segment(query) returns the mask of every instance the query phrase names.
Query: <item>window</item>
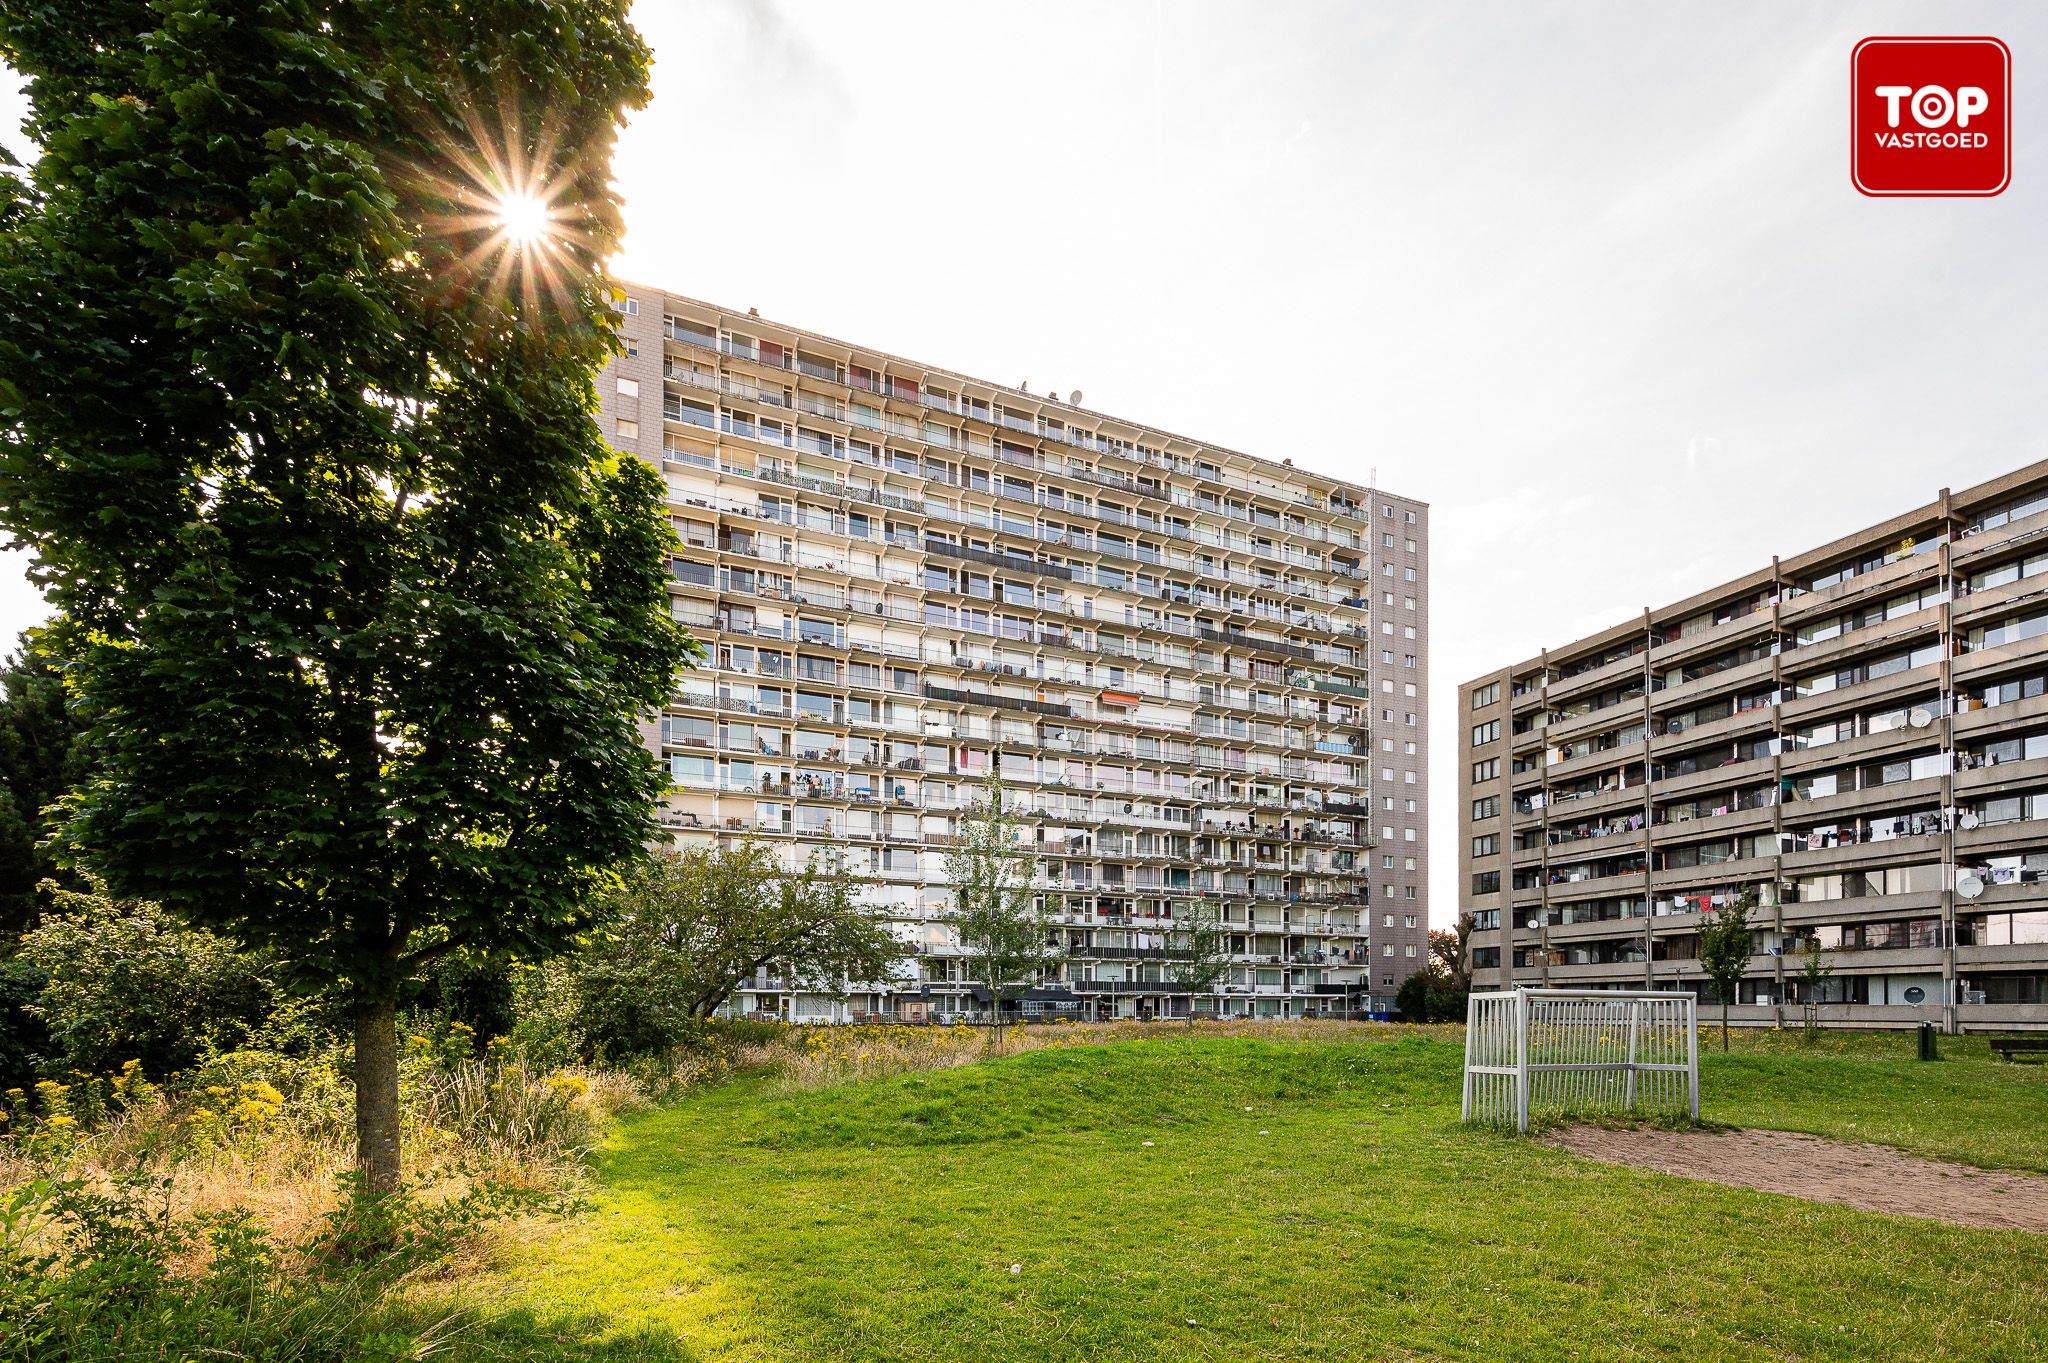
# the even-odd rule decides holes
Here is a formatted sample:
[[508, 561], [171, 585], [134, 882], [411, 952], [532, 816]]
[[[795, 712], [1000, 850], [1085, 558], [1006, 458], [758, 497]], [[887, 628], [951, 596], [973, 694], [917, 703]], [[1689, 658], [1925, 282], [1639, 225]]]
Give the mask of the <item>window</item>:
[[1417, 524], [1417, 514], [1413, 511], [1408, 511], [1403, 514], [1406, 524]]
[[1476, 857], [1497, 855], [1499, 848], [1499, 835], [1490, 833], [1476, 836], [1472, 840], [1472, 855]]
[[1497, 718], [1474, 726], [1471, 731], [1471, 746], [1482, 746], [1500, 740], [1501, 724]]
[[1417, 552], [1417, 543], [1413, 538], [1405, 540], [1405, 551], [1412, 554]]
[[1474, 690], [1470, 703], [1470, 709], [1477, 710], [1485, 708], [1498, 702], [1500, 693], [1499, 683], [1495, 682]]
[[1404, 608], [1411, 611], [1416, 609], [1416, 600], [1413, 596], [1403, 598]]
[[1392, 957], [1395, 953], [1395, 948], [1393, 943], [1388, 943], [1383, 946], [1383, 956], [1388, 957]]
[[624, 315], [637, 316], [638, 312], [637, 300], [633, 298], [624, 296], [616, 296], [612, 301], [611, 306]]
[[1498, 779], [1499, 758], [1491, 758], [1473, 764], [1472, 775], [1474, 783]]
[[1498, 796], [1486, 796], [1473, 801], [1471, 817], [1476, 820], [1497, 817], [1499, 810]]
[[637, 440], [639, 436], [639, 423], [635, 420], [620, 418], [616, 424], [616, 437], [623, 440]]
[[636, 380], [620, 376], [617, 380], [617, 391], [619, 396], [635, 398], [639, 397], [639, 388]]
[[1404, 926], [1409, 929], [1414, 929], [1417, 925], [1417, 919], [1415, 915], [1406, 915], [1404, 919]]
[[1477, 873], [1473, 877], [1472, 890], [1473, 894], [1487, 894], [1498, 893], [1500, 886], [1500, 871], [1495, 870]]
[[1405, 944], [1404, 951], [1405, 956], [1412, 958], [1416, 956], [1416, 948], [1413, 943]]

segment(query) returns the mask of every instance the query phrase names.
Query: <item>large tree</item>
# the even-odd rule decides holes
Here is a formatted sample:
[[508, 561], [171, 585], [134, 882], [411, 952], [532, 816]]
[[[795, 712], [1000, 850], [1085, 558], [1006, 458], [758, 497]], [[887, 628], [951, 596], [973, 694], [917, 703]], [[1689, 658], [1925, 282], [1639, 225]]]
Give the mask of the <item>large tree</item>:
[[1471, 961], [1470, 938], [1475, 926], [1475, 917], [1469, 910], [1460, 909], [1453, 930], [1433, 929], [1428, 932], [1428, 947], [1430, 960], [1441, 968], [1450, 988], [1466, 992], [1470, 989]]
[[621, 110], [645, 101], [647, 53], [616, 0], [104, 0], [90, 5], [0, 4], [0, 57], [27, 77], [36, 163], [0, 185], [0, 523], [35, 556], [32, 573], [61, 613], [67, 680], [89, 722], [99, 772], [71, 798], [67, 846], [117, 894], [151, 899], [251, 944], [284, 946], [308, 985], [345, 983], [354, 1013], [358, 1156], [370, 1189], [388, 1191], [400, 1177], [394, 1006], [404, 981], [449, 951], [529, 959], [562, 949], [583, 931], [612, 866], [639, 856], [664, 781], [636, 735], [636, 717], [664, 700], [691, 645], [670, 619], [663, 580], [671, 533], [652, 469], [609, 452], [596, 427], [594, 375], [616, 343], [602, 263], [619, 236], [609, 154]]
[[812, 861], [800, 870], [784, 869], [770, 847], [748, 839], [735, 845], [659, 851], [628, 873], [609, 901], [612, 912], [598, 941], [575, 959], [576, 990], [585, 1033], [600, 1049], [615, 1054], [655, 1051], [678, 1044], [765, 966], [789, 980], [792, 988], [837, 995], [848, 981], [879, 981], [888, 977], [906, 949], [875, 914], [862, 904], [844, 867]]
[[1021, 838], [1024, 823], [1008, 806], [1000, 778], [992, 771], [961, 821], [958, 841], [945, 859], [955, 904], [949, 917], [965, 957], [971, 979], [981, 982], [989, 991], [992, 1016], [989, 1043], [1000, 1045], [1004, 1023], [1003, 1002], [1028, 990], [1035, 976], [1057, 957], [1053, 927], [1030, 883], [1034, 857]]

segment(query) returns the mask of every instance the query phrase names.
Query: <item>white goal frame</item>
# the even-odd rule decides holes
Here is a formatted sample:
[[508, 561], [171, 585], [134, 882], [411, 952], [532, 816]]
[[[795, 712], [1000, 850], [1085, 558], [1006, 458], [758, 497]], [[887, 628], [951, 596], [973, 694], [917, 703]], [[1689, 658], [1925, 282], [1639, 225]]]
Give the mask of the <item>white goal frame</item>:
[[1472, 993], [1469, 997], [1461, 1120], [1528, 1131], [1532, 1114], [1563, 1119], [1600, 1114], [1699, 1118], [1697, 1005], [1694, 994], [1682, 992], [1634, 992], [1519, 988], [1509, 991]]

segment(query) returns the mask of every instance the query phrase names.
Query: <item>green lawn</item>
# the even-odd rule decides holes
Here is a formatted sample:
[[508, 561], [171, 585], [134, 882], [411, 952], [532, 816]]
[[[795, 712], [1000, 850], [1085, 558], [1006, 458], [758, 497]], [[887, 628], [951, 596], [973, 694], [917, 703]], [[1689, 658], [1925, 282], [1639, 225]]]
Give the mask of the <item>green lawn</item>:
[[[474, 1358], [775, 1360], [1588, 1359], [2012, 1360], [2048, 1357], [2048, 1236], [1957, 1229], [1602, 1165], [1532, 1142], [1457, 1125], [1459, 1049], [1442, 1041], [1160, 1039], [1032, 1053], [982, 1065], [787, 1096], [745, 1080], [629, 1122], [597, 1163], [597, 1206], [581, 1222], [515, 1254], [455, 1355]], [[1916, 1065], [1901, 1037], [1819, 1054], [1704, 1054], [1702, 1085], [1708, 1119], [1879, 1140], [1988, 1164], [2048, 1170], [2048, 1074], [1984, 1060], [1980, 1043], [1937, 1065]]]

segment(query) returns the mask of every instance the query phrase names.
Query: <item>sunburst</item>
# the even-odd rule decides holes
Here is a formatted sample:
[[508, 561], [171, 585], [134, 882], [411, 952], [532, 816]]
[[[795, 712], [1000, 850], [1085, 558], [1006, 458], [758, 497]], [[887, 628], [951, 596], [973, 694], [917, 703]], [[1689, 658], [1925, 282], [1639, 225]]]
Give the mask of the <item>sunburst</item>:
[[439, 153], [435, 167], [412, 167], [423, 205], [423, 229], [455, 247], [458, 253], [437, 263], [446, 283], [463, 288], [481, 286], [533, 308], [546, 298], [565, 311], [574, 309], [576, 291], [596, 267], [588, 215], [576, 196], [576, 166], [561, 154], [559, 131], [544, 121], [531, 128], [520, 112], [521, 99], [509, 94], [498, 99], [494, 127], [482, 101], [465, 102], [458, 112], [460, 130], [446, 128], [432, 139]]

